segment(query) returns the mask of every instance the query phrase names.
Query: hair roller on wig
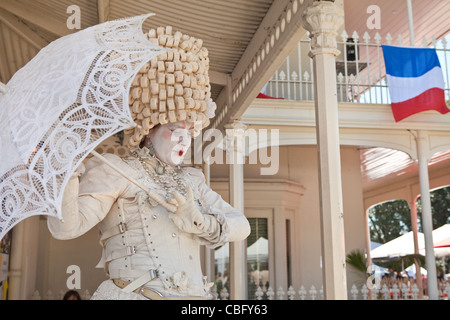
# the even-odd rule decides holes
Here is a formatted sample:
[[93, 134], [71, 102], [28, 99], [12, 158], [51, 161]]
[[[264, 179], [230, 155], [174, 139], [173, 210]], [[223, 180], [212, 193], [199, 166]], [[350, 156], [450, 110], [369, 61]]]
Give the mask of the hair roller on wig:
[[[126, 133], [131, 135], [128, 141], [128, 147], [138, 146], [143, 138], [155, 125], [186, 120], [200, 123], [197, 127], [206, 128], [214, 115], [215, 103], [210, 99], [211, 93], [208, 73], [209, 69], [209, 61], [207, 49], [203, 47], [203, 41], [174, 30], [170, 26], [148, 30], [147, 37], [152, 43], [167, 48], [168, 50], [149, 61], [142, 67], [132, 82], [130, 90], [129, 103], [131, 114], [137, 126], [131, 129], [126, 130]], [[201, 130], [196, 130], [197, 135]]]

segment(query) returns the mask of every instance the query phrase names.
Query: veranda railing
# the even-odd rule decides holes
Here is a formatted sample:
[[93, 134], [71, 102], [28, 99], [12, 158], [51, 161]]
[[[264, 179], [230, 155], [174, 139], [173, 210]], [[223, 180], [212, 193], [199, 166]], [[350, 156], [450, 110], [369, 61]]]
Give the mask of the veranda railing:
[[[377, 32], [372, 38], [367, 31], [361, 38], [357, 32], [353, 32], [351, 37], [344, 30], [338, 38], [338, 47], [342, 53], [336, 58], [337, 91], [338, 101], [345, 102], [380, 104], [390, 104], [388, 89], [385, 79], [385, 68], [381, 45], [385, 44], [392, 45], [408, 45], [401, 34], [394, 39], [389, 32], [384, 39]], [[300, 41], [294, 51], [272, 77], [265, 88], [265, 94], [275, 97], [281, 97], [288, 100], [303, 101], [314, 101], [314, 84], [312, 59], [307, 56], [311, 45], [308, 37]], [[433, 37], [430, 42], [426, 37], [422, 39], [422, 47], [434, 47], [437, 51], [444, 74], [446, 99], [450, 101], [450, 50], [447, 45], [450, 37], [446, 36], [438, 41]]]
[[[312, 286], [308, 288], [301, 286], [296, 289], [292, 286], [285, 288], [279, 287], [276, 291], [270, 286], [267, 288], [258, 286], [251, 297], [248, 298], [251, 300], [324, 300], [323, 286]], [[415, 283], [411, 285], [396, 283], [390, 286], [385, 283], [379, 288], [375, 286], [371, 288], [373, 300], [414, 300], [427, 299], [426, 295], [422, 299], [419, 294], [419, 288]], [[352, 286], [349, 294], [349, 299], [358, 300], [370, 300], [369, 289], [365, 284], [359, 288], [355, 285]], [[66, 291], [60, 290], [58, 294], [54, 294], [50, 289], [43, 296], [36, 290], [31, 298], [33, 300], [62, 300]], [[440, 286], [439, 295], [441, 300], [449, 300], [450, 292], [450, 282], [445, 282]], [[219, 292], [214, 292], [219, 300], [229, 300], [229, 293], [225, 287]], [[82, 300], [89, 300], [92, 294], [87, 290], [82, 290], [80, 293]]]

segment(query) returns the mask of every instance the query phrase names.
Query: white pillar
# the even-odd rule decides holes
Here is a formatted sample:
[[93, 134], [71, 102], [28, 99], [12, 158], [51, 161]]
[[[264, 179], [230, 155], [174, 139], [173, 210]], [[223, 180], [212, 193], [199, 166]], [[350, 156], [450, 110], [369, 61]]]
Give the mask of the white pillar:
[[[366, 257], [366, 267], [368, 271], [373, 272], [371, 265], [372, 265], [371, 254], [371, 242], [370, 235], [369, 218], [369, 214], [368, 210], [366, 210], [365, 215], [365, 226], [366, 228], [365, 233], [365, 237]], [[370, 286], [367, 284], [369, 290], [368, 294], [369, 300], [373, 300], [373, 292], [372, 294], [373, 283], [371, 283]]]
[[[227, 156], [227, 163], [230, 165], [229, 170], [229, 179], [230, 205], [244, 213], [244, 176], [243, 172], [244, 156], [244, 136], [245, 126], [240, 123], [234, 123], [226, 126]], [[232, 242], [230, 244], [230, 259], [229, 263], [230, 267], [230, 300], [240, 300], [247, 299], [247, 266], [246, 241]]]
[[22, 259], [23, 255], [24, 237], [25, 229], [24, 223], [19, 223], [13, 228], [11, 253], [9, 270], [8, 275], [9, 279], [8, 300], [21, 300], [21, 294], [22, 272], [23, 274], [22, 267], [23, 266]]
[[[418, 237], [418, 230], [417, 209], [417, 197], [413, 199], [413, 203], [414, 204], [410, 205], [411, 211], [411, 224], [413, 233], [414, 251], [415, 254], [419, 254], [419, 252], [421, 248], [419, 248]], [[422, 276], [419, 262], [415, 259], [414, 263], [416, 268], [416, 283], [419, 289], [419, 298], [422, 299], [423, 297], [423, 287]]]
[[338, 112], [336, 85], [336, 75], [335, 58], [339, 53], [336, 43], [337, 30], [343, 22], [343, 9], [331, 2], [325, 1], [321, 2], [315, 2], [303, 12], [303, 26], [310, 32], [311, 42], [311, 50], [309, 55], [313, 59], [315, 92], [316, 127], [317, 141], [319, 156], [319, 183], [322, 241], [323, 272], [324, 292], [326, 299], [347, 299], [345, 243], [344, 234], [340, 155]]
[[37, 264], [37, 254], [39, 234], [39, 216], [32, 216], [20, 222], [13, 228], [12, 235], [10, 267], [8, 274], [9, 280], [8, 300], [25, 300], [30, 299], [35, 289]]
[[411, 0], [406, 0], [407, 4], [408, 20], [409, 31], [410, 43], [411, 46], [415, 46], [414, 31], [413, 18], [412, 5]]
[[419, 175], [422, 210], [422, 226], [425, 243], [425, 255], [427, 274], [427, 278], [428, 296], [430, 300], [436, 300], [439, 298], [438, 293], [436, 266], [432, 233], [433, 230], [432, 217], [430, 195], [428, 170], [429, 150], [429, 146], [426, 134], [422, 130], [418, 130], [416, 139], [418, 159]]
[[[212, 282], [215, 281], [215, 274], [214, 269], [215, 271], [214, 254], [214, 249], [209, 249], [208, 247], [204, 246], [203, 252], [204, 256], [203, 262], [204, 261], [203, 271], [208, 280]], [[210, 185], [210, 159], [209, 158], [205, 159], [204, 158], [203, 167], [203, 172], [205, 176], [206, 183], [209, 187]]]

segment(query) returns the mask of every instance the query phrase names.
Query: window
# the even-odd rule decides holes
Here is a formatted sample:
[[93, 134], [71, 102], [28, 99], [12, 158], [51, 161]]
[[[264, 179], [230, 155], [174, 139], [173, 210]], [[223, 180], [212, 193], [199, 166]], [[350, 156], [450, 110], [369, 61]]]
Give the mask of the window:
[[256, 291], [259, 286], [265, 294], [270, 285], [269, 266], [269, 241], [268, 218], [248, 218], [251, 228], [251, 233], [247, 240], [247, 259], [248, 281], [248, 298], [251, 300], [256, 298]]

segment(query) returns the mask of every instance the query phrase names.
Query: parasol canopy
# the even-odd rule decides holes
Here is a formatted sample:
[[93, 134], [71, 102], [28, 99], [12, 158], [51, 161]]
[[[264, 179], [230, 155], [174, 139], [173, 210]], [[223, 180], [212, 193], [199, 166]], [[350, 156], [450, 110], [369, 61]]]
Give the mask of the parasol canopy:
[[103, 140], [120, 131], [136, 126], [130, 114], [128, 101], [131, 82], [143, 65], [154, 57], [166, 50], [150, 42], [142, 31], [142, 24], [152, 13], [139, 16], [106, 22], [66, 36], [54, 41], [44, 48], [27, 64], [16, 73], [7, 84], [7, 92], [0, 94], [0, 150], [2, 157], [0, 164], [0, 239], [18, 222], [33, 215], [49, 215], [61, 218], [61, 205], [64, 188], [70, 177], [86, 156]]

